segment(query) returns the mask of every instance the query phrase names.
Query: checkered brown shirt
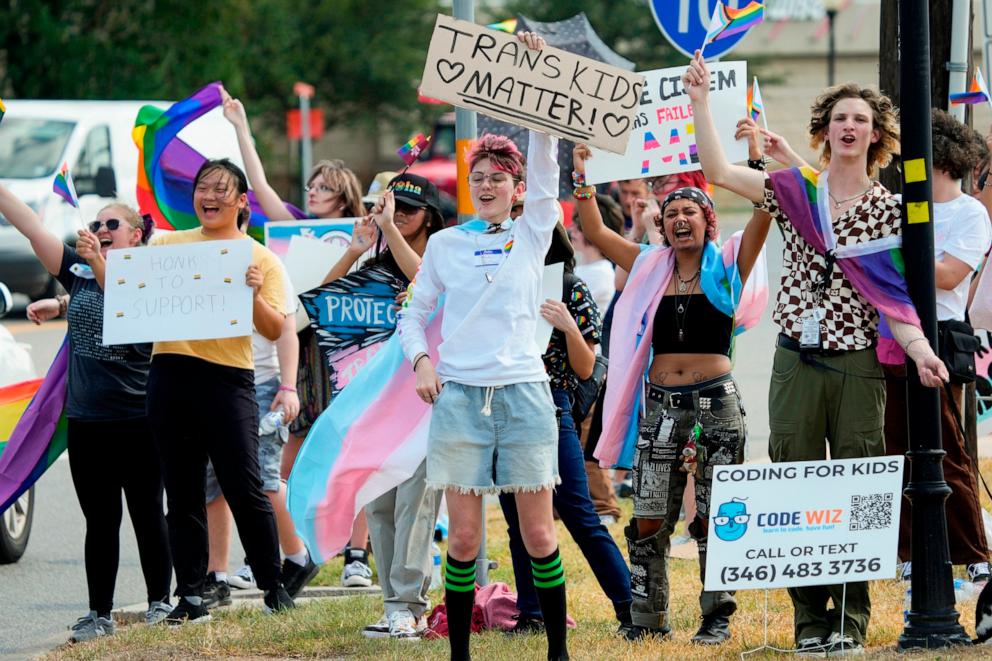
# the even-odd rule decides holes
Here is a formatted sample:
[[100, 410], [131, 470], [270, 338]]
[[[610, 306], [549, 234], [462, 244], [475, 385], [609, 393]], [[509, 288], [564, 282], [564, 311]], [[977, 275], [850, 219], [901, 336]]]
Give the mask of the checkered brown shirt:
[[[825, 318], [820, 324], [824, 350], [858, 350], [870, 347], [876, 341], [879, 318], [877, 310], [853, 288], [836, 263], [832, 266], [829, 289], [821, 293], [818, 287], [826, 267], [826, 260], [800, 236], [779, 206], [770, 179], [766, 177], [764, 201], [755, 206], [768, 212], [783, 231], [785, 243], [780, 289], [772, 317], [785, 334], [797, 340], [801, 337], [802, 319], [819, 305], [825, 309]], [[832, 222], [838, 246], [850, 246], [900, 233], [901, 209], [897, 199], [876, 181], [871, 191]]]

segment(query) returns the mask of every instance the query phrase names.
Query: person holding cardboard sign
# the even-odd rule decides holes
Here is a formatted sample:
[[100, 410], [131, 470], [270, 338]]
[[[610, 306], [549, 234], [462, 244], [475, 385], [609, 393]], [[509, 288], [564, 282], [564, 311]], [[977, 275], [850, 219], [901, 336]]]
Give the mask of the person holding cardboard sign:
[[[444, 570], [451, 659], [469, 659], [469, 636], [474, 600], [476, 565], [482, 530], [482, 496], [487, 493], [514, 493], [519, 514], [521, 534], [534, 572], [534, 583], [546, 626], [549, 659], [567, 659], [565, 580], [552, 514], [552, 490], [558, 482], [555, 408], [541, 355], [544, 349], [532, 341], [537, 324], [545, 256], [560, 212], [557, 203], [557, 139], [531, 130], [529, 137], [529, 171], [526, 179], [527, 201], [519, 220], [509, 220], [514, 199], [524, 192], [524, 158], [506, 136], [483, 135], [469, 154], [469, 185], [480, 220], [440, 231], [430, 241], [397, 323], [403, 347], [417, 375], [416, 393], [425, 401], [433, 404], [427, 450], [427, 485], [445, 491], [450, 519], [448, 555]], [[432, 363], [424, 329], [441, 296], [445, 296], [438, 366]], [[517, 35], [531, 51], [543, 49], [545, 40], [530, 32]]]
[[[784, 169], [768, 174], [729, 163], [723, 153], [709, 106], [710, 71], [698, 50], [682, 79], [692, 102], [699, 159], [707, 180], [749, 199], [776, 219], [785, 237], [782, 284], [772, 319], [780, 325], [769, 392], [769, 451], [773, 461], [824, 460], [828, 441], [831, 459], [884, 455], [883, 433], [885, 389], [880, 359], [904, 362], [903, 350], [916, 364], [922, 385], [936, 388], [948, 379], [948, 371], [927, 342], [898, 266], [892, 260], [901, 230], [901, 209], [897, 200], [872, 177], [898, 151], [899, 129], [892, 101], [876, 91], [851, 83], [826, 89], [811, 107], [810, 145], [821, 149], [822, 172], [809, 167]], [[795, 612], [795, 639], [798, 651], [813, 654], [861, 651], [870, 616], [868, 584], [861, 582], [843, 585], [824, 585], [789, 589]], [[892, 337], [880, 333], [880, 314], [887, 320]]]
[[[762, 247], [769, 224], [753, 221], [718, 248], [717, 220], [712, 201], [701, 188], [683, 187], [669, 191], [653, 221], [662, 234], [662, 245], [647, 247], [617, 235], [604, 226], [590, 186], [585, 186], [585, 165], [593, 152], [581, 143], [573, 151], [576, 205], [586, 237], [630, 276], [615, 307], [610, 339], [610, 375], [604, 400], [603, 429], [595, 455], [604, 466], [633, 467], [634, 517], [625, 530], [632, 569], [631, 627], [623, 632], [628, 639], [671, 636], [668, 615], [668, 554], [689, 474], [695, 474], [697, 516], [689, 523], [689, 532], [698, 542], [701, 579], [705, 575], [707, 523], [713, 466], [742, 462], [745, 438], [744, 411], [730, 367], [734, 335], [756, 323], [767, 298]], [[698, 644], [721, 644], [730, 638], [729, 621], [737, 606], [732, 593], [701, 591], [702, 624], [692, 640]], [[638, 427], [637, 401], [647, 369], [646, 414]]]
[[129, 206], [116, 202], [104, 207], [80, 234], [75, 249], [48, 232], [35, 212], [0, 185], [0, 213], [31, 242], [33, 250], [46, 269], [57, 278], [70, 295], [29, 305], [28, 316], [37, 323], [63, 315], [68, 319], [68, 371], [65, 414], [68, 419], [67, 444], [73, 485], [86, 521], [85, 564], [90, 611], [72, 626], [71, 642], [80, 642], [116, 632], [111, 614], [119, 554], [119, 532], [122, 516], [121, 493], [126, 497], [138, 547], [149, 600], [148, 622], [158, 622], [170, 612], [169, 595], [172, 566], [162, 505], [162, 476], [145, 412], [145, 397], [151, 348], [148, 344], [103, 345], [101, 324], [104, 300], [100, 277], [108, 250], [142, 246], [151, 235], [151, 225]]
[[[271, 504], [264, 492], [258, 464], [258, 407], [255, 395], [254, 366], [250, 329], [243, 336], [211, 340], [155, 342], [148, 386], [148, 414], [162, 461], [168, 502], [168, 519], [179, 602], [168, 619], [171, 624], [207, 621], [211, 618], [202, 601], [208, 563], [208, 543], [205, 506], [205, 481], [208, 456], [233, 514], [259, 588], [264, 591], [264, 605], [270, 612], [295, 606], [282, 584], [278, 534]], [[285, 298], [281, 266], [273, 253], [241, 232], [240, 224], [248, 220], [247, 179], [242, 171], [226, 159], [205, 162], [194, 179], [193, 207], [201, 227], [165, 234], [155, 243], [165, 245], [240, 239], [251, 242], [253, 260], [243, 278], [252, 291], [254, 328], [272, 342], [281, 335], [284, 320]]]

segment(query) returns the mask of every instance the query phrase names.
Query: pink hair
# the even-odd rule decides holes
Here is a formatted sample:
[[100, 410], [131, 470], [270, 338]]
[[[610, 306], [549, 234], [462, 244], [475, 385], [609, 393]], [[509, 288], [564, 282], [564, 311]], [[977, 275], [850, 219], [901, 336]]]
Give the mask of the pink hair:
[[494, 169], [508, 173], [517, 179], [521, 179], [523, 175], [525, 159], [513, 141], [507, 136], [491, 134], [485, 134], [477, 140], [468, 153], [469, 170], [473, 169], [482, 159], [488, 159]]

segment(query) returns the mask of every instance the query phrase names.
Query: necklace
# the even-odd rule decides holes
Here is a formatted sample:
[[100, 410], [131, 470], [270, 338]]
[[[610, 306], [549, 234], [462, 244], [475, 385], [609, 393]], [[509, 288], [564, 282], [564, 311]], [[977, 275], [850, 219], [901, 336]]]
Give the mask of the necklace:
[[677, 265], [676, 263], [675, 269], [678, 283], [677, 284], [677, 294], [684, 294], [692, 289], [690, 286], [699, 276], [702, 268], [697, 269], [694, 275], [688, 280], [683, 280]]
[[842, 205], [862, 197], [870, 191], [873, 185], [874, 184], [869, 184], [869, 186], [863, 191], [851, 197], [840, 200], [838, 200], [833, 194], [828, 191], [828, 195], [832, 201], [835, 209], [840, 209]]
[[[678, 283], [676, 289], [676, 322], [678, 333], [678, 342], [684, 342], [684, 331], [686, 323], [688, 311], [688, 306], [691, 301], [691, 297], [695, 281], [701, 276], [701, 268], [697, 270], [693, 276], [687, 281], [682, 279], [676, 263], [676, 272]], [[685, 301], [680, 300], [685, 294]]]

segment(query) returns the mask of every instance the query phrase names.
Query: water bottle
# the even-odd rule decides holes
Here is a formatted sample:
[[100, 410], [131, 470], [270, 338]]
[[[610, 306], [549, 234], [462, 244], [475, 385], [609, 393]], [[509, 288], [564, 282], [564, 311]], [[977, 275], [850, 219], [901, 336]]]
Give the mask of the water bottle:
[[437, 543], [432, 542], [431, 548], [432, 558], [432, 570], [430, 588], [432, 590], [442, 586], [441, 567], [441, 550]]
[[953, 579], [955, 600], [957, 604], [961, 604], [976, 598], [980, 590], [975, 584], [969, 581], [961, 579]]
[[258, 434], [263, 436], [275, 433], [277, 430], [281, 433], [285, 426], [283, 425], [284, 417], [283, 409], [279, 409], [268, 413], [260, 420]]

